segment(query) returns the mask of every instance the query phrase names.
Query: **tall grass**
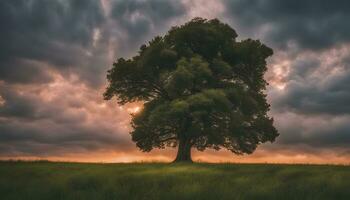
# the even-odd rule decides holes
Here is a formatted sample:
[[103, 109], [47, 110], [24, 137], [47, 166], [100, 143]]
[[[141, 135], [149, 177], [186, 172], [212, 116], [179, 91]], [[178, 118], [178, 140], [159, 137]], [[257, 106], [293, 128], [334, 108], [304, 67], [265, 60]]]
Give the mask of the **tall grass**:
[[124, 200], [135, 199], [212, 199], [216, 200], [223, 199], [321, 199], [350, 199], [350, 167], [346, 166], [310, 165], [280, 165], [258, 164], [138, 164], [90, 164], [68, 163], [38, 162], [0, 162], [0, 200], [12, 199], [120, 199]]

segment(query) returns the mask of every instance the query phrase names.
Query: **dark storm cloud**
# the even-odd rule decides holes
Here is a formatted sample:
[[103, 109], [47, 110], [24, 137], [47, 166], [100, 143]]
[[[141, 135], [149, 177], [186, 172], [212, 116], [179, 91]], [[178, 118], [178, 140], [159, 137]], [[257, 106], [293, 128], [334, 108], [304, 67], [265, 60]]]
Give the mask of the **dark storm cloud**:
[[[44, 0], [6, 0], [0, 2], [0, 22], [1, 26], [0, 39], [0, 79], [10, 83], [42, 83], [51, 81], [51, 77], [42, 68], [47, 65], [60, 73], [67, 75], [74, 73], [91, 86], [98, 87], [104, 83], [104, 74], [110, 65], [110, 48], [114, 49], [114, 53], [119, 56], [123, 56], [135, 50], [144, 42], [160, 32], [167, 29], [171, 26], [168, 22], [175, 17], [185, 14], [185, 7], [178, 1], [164, 1], [160, 0], [144, 1], [135, 0], [129, 1], [122, 1], [116, 0], [110, 2], [111, 12], [107, 12], [102, 6], [101, 1], [93, 0], [54, 1]], [[32, 78], [35, 73], [36, 79]]]
[[328, 1], [330, 0], [295, 0], [291, 1], [271, 0], [225, 0], [228, 7], [227, 12], [239, 26], [245, 34], [251, 36], [262, 35], [264, 40], [278, 47], [286, 47], [290, 42], [294, 43], [303, 48], [314, 49], [323, 49], [341, 43], [350, 41], [350, 26], [345, 25], [350, 19], [350, 2], [346, 0]]
[[[29, 66], [18, 60], [32, 60], [51, 64], [55, 69], [62, 70], [69, 67], [81, 67], [82, 61], [87, 57], [85, 51], [92, 47], [93, 30], [98, 27], [104, 22], [104, 15], [99, 1], [90, 0], [52, 1], [46, 0], [5, 0], [0, 2], [0, 24], [1, 28], [0, 37], [0, 43], [1, 47], [0, 52], [0, 78], [10, 82], [25, 82], [30, 80], [22, 77], [29, 76], [36, 70], [34, 66]], [[15, 70], [18, 75], [13, 75]], [[38, 73], [37, 76], [45, 75]]]
[[5, 117], [11, 117], [22, 118], [35, 119], [37, 103], [35, 100], [28, 97], [21, 96], [10, 89], [6, 87], [2, 86], [1, 88], [0, 86], [0, 94], [2, 98], [5, 102], [0, 108], [0, 116]]
[[306, 145], [310, 147], [318, 149], [323, 148], [323, 149], [340, 148], [347, 149], [350, 142], [350, 125], [349, 123], [350, 119], [350, 115], [339, 116], [335, 117], [325, 116], [315, 116], [311, 117], [309, 116], [292, 113], [280, 113], [276, 119], [278, 125], [279, 131], [283, 133], [278, 139], [277, 146], [290, 145]]
[[51, 75], [47, 72], [47, 68], [44, 67], [42, 63], [34, 62], [36, 61], [24, 60], [16, 58], [12, 60], [7, 62], [6, 61], [0, 62], [0, 79], [10, 83], [20, 83], [24, 84], [37, 83], [46, 83], [51, 81], [52, 79]]
[[[21, 91], [16, 91], [16, 89], [8, 85], [0, 86], [0, 94], [5, 103], [0, 107], [0, 117], [12, 118], [14, 120], [18, 119], [33, 122], [37, 120], [45, 119], [49, 119], [56, 123], [60, 123], [63, 125], [67, 123], [75, 124], [84, 122], [86, 118], [86, 114], [81, 112], [71, 113], [67, 114], [65, 109], [69, 109], [69, 107], [65, 108], [65, 100], [59, 101], [55, 103], [50, 103], [43, 101], [39, 95], [40, 90], [34, 91], [30, 94], [21, 94]], [[80, 99], [83, 101], [85, 99]]]
[[115, 134], [115, 130], [96, 125], [69, 124], [62, 126], [62, 124], [56, 124], [50, 121], [41, 120], [35, 123], [31, 123], [24, 121], [0, 121], [0, 147], [1, 151], [0, 155], [15, 155], [19, 153], [23, 153], [38, 156], [46, 154], [47, 155], [53, 155], [59, 151], [62, 153], [73, 153], [78, 150], [84, 150], [89, 151], [104, 149], [127, 149], [132, 147], [130, 139], [124, 137], [120, 134]]
[[0, 87], [0, 94], [4, 102], [0, 109], [0, 149], [2, 149], [0, 155], [15, 155], [23, 153], [33, 155], [51, 155], [57, 153], [68, 153], [83, 150], [119, 149], [127, 149], [132, 147], [130, 139], [124, 136], [122, 130], [118, 128], [118, 124], [106, 123], [101, 114], [84, 109], [90, 105], [93, 99], [79, 98], [80, 104], [75, 104], [69, 97], [63, 98], [58, 98], [49, 102], [43, 100], [38, 94], [43, 92], [40, 89], [36, 92], [27, 92], [23, 93], [22, 90], [17, 91], [17, 89], [7, 85]]
[[[290, 111], [306, 115], [339, 115], [350, 114], [350, 85], [350, 63], [344, 58], [336, 58], [332, 57], [330, 52], [326, 52], [324, 57], [319, 54], [306, 56], [299, 58], [295, 58], [290, 66], [290, 72], [286, 81], [287, 81], [285, 89], [276, 93], [272, 93], [272, 101], [273, 109], [278, 112]], [[329, 63], [326, 62], [327, 59], [333, 61]]]
[[177, 16], [184, 14], [185, 10], [184, 6], [178, 1], [176, 1], [168, 0], [170, 1], [158, 0], [143, 1], [137, 0], [126, 1], [120, 0], [116, 0], [112, 5], [112, 12], [111, 16], [124, 28], [128, 30], [127, 33], [133, 36], [138, 36], [146, 33], [150, 30], [152, 25], [158, 24]]
[[[243, 30], [244, 34], [254, 37], [260, 37], [269, 45], [275, 48], [275, 53], [285, 52], [290, 55], [287, 59], [291, 63], [289, 67], [290, 71], [286, 78], [286, 86], [283, 92], [279, 92], [272, 97], [272, 102], [273, 108], [304, 114], [309, 114], [316, 115], [320, 114], [331, 115], [346, 114], [350, 113], [350, 96], [348, 84], [350, 81], [350, 66], [348, 61], [336, 58], [337, 55], [333, 55], [331, 51], [336, 51], [341, 45], [350, 41], [350, 26], [346, 26], [346, 22], [350, 20], [350, 2], [345, 0], [341, 0], [334, 2], [326, 0], [300, 0], [290, 1], [268, 0], [228, 0], [224, 2], [228, 5], [227, 13], [238, 26]], [[315, 56], [299, 56], [308, 53], [307, 50], [317, 54], [323, 52], [330, 55], [321, 57]], [[337, 74], [332, 74], [335, 68], [341, 69], [343, 73]], [[325, 63], [330, 59], [337, 59], [337, 63]], [[296, 49], [284, 47], [296, 44]]]
[[113, 0], [111, 6], [111, 17], [116, 24], [120, 37], [118, 41], [119, 49], [122, 50], [121, 54], [125, 54], [126, 51], [134, 51], [143, 43], [158, 34], [170, 28], [170, 21], [177, 17], [184, 15], [186, 11], [185, 7], [180, 1], [172, 0], [151, 0], [147, 1], [139, 0], [131, 0], [127, 1], [119, 0]]

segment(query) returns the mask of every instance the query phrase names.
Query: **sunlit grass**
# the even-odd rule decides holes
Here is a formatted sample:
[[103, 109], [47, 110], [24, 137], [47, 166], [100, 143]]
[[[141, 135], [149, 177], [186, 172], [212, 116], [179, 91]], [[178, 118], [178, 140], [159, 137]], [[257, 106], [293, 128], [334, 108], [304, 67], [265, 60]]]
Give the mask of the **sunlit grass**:
[[36, 162], [0, 162], [0, 199], [148, 199], [259, 199], [350, 199], [350, 167], [346, 166], [298, 165], [239, 164], [115, 164], [91, 164]]

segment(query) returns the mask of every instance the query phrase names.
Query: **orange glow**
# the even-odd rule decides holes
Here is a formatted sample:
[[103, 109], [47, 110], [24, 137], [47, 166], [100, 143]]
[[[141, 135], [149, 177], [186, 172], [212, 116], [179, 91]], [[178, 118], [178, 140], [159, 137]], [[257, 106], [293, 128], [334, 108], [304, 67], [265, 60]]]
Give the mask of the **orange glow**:
[[290, 72], [290, 61], [286, 60], [283, 60], [275, 64], [270, 67], [270, 77], [268, 77], [268, 82], [269, 82], [271, 86], [275, 87], [280, 90], [284, 90], [287, 84], [285, 80], [288, 75]]
[[[220, 163], [271, 163], [302, 164], [339, 164], [350, 165], [349, 156], [341, 156], [331, 152], [324, 152], [322, 156], [299, 152], [287, 152], [273, 153], [263, 150], [257, 150], [254, 154], [250, 155], [238, 156], [224, 150], [220, 151], [208, 150], [204, 152], [200, 152], [193, 150], [192, 152], [194, 161], [197, 162]], [[135, 149], [123, 152], [111, 151], [102, 151], [90, 153], [78, 154], [69, 154], [58, 156], [33, 156], [3, 157], [0, 159], [29, 160], [48, 160], [53, 161], [76, 162], [112, 163], [122, 163], [145, 162], [171, 162], [175, 158], [176, 150], [174, 149], [168, 149], [162, 150], [156, 149], [149, 153], [143, 153]]]
[[141, 108], [140, 106], [134, 106], [136, 107], [132, 107], [127, 109], [128, 113], [132, 114], [136, 114], [136, 113], [140, 112]]

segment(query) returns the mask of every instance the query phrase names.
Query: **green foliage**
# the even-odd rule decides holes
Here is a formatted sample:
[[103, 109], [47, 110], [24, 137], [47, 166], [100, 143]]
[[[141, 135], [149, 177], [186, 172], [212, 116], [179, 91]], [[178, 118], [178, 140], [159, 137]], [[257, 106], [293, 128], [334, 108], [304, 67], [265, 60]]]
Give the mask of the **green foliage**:
[[126, 60], [121, 57], [108, 72], [107, 77], [109, 84], [103, 97], [108, 100], [116, 96], [120, 104], [138, 101], [144, 102], [144, 108], [140, 113], [133, 115], [132, 126], [132, 139], [141, 150], [149, 151], [155, 148], [174, 147], [182, 140], [201, 151], [207, 148], [219, 149], [223, 147], [228, 149], [237, 154], [251, 153], [256, 149], [257, 145], [268, 141], [273, 142], [278, 135], [277, 131], [273, 126], [273, 119], [267, 116], [269, 108], [264, 92], [267, 84], [263, 76], [267, 69], [265, 60], [274, 53], [271, 49], [258, 41], [249, 39], [238, 42], [236, 40], [237, 34], [232, 28], [216, 19], [210, 20], [196, 18], [183, 25], [174, 27], [163, 37], [157, 36], [146, 45], [142, 45], [138, 54], [131, 59]]
[[258, 199], [294, 200], [298, 199], [323, 200], [335, 199], [340, 200], [348, 200], [350, 195], [350, 166], [292, 165], [244, 164], [176, 164], [172, 165], [166, 164], [97, 164], [51, 163], [28, 163], [24, 162], [14, 163], [0, 162], [0, 192], [2, 200], [42, 199], [59, 200], [75, 200], [79, 199], [92, 200], [124, 199], [131, 200], [169, 200], [196, 199], [207, 200], [218, 199], [222, 200], [243, 199], [253, 200]]

